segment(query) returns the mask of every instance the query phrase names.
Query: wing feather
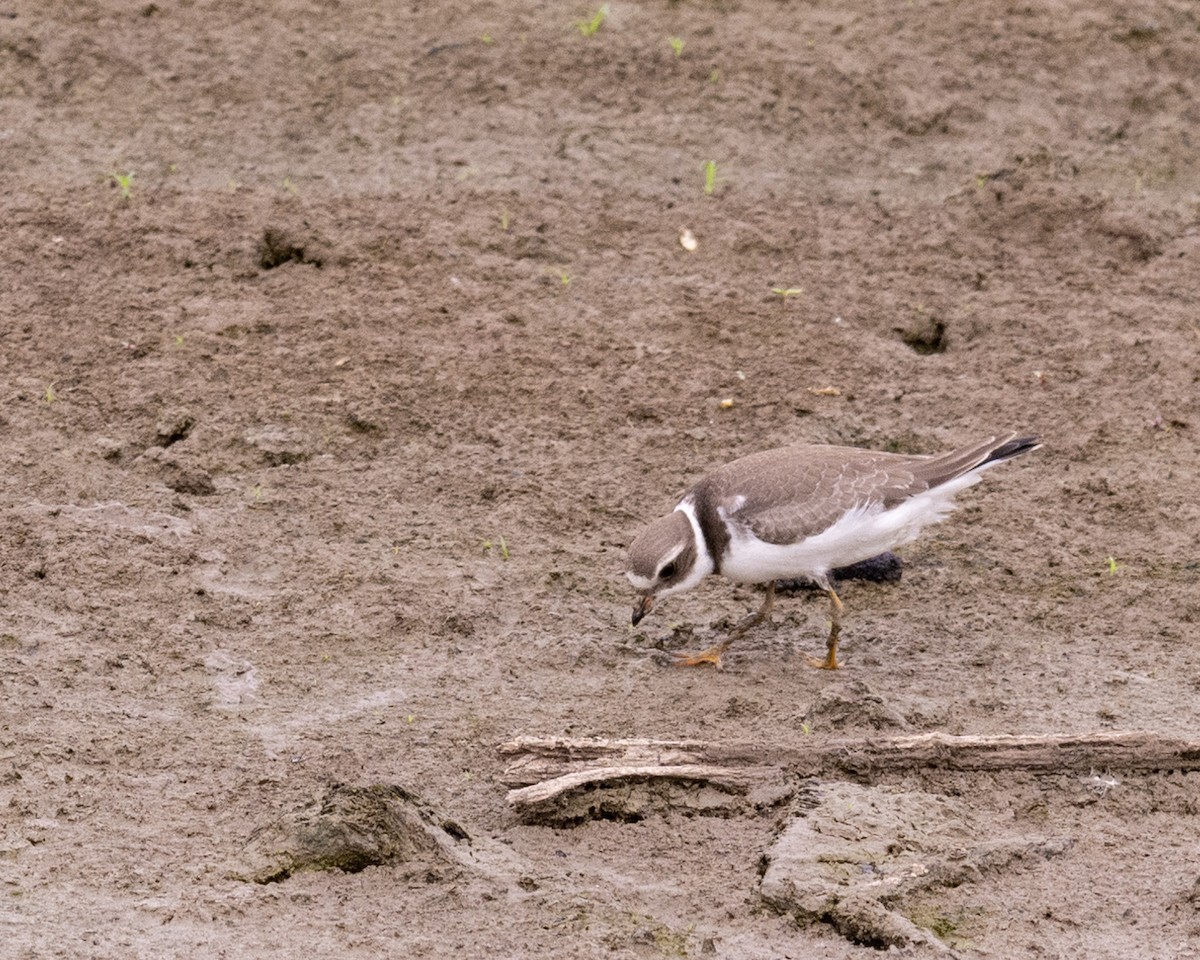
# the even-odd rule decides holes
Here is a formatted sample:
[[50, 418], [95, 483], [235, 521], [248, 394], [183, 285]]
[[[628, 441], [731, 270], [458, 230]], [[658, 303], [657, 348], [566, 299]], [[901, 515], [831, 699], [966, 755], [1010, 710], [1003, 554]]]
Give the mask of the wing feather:
[[852, 509], [886, 509], [928, 488], [928, 484], [917, 478], [912, 469], [922, 458], [864, 450], [815, 446], [796, 446], [755, 454], [722, 467], [703, 481], [725, 519], [750, 531], [761, 540], [775, 544], [793, 543], [823, 532]]

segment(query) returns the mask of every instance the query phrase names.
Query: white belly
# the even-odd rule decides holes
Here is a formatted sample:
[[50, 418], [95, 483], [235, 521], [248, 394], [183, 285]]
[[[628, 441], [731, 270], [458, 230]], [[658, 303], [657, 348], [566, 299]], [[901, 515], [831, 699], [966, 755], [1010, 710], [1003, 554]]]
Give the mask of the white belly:
[[720, 573], [734, 581], [756, 583], [800, 577], [820, 578], [833, 569], [871, 558], [914, 540], [925, 526], [944, 520], [954, 508], [953, 497], [960, 490], [979, 481], [978, 473], [972, 473], [917, 495], [886, 511], [878, 504], [851, 510], [824, 531], [794, 544], [783, 545], [766, 543], [755, 538], [748, 528], [733, 525], [731, 544], [720, 565]]

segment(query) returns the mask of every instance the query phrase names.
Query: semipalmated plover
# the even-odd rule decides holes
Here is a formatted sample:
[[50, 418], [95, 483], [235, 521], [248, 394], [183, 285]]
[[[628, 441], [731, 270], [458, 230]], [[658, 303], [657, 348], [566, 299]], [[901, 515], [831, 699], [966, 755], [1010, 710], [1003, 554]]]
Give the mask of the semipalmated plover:
[[913, 540], [925, 526], [947, 518], [957, 492], [977, 482], [985, 469], [1039, 447], [1040, 438], [1012, 433], [987, 439], [947, 453], [929, 456], [907, 455], [836, 446], [798, 445], [755, 453], [718, 468], [690, 489], [671, 513], [650, 523], [635, 539], [629, 549], [627, 578], [642, 595], [631, 619], [636, 626], [658, 601], [695, 587], [707, 574], [720, 574], [735, 582], [768, 584], [762, 608], [738, 624], [726, 639], [699, 654], [676, 656], [677, 665], [721, 664], [721, 656], [735, 639], [770, 615], [776, 579], [808, 577], [829, 595], [831, 606], [831, 626], [825, 659], [811, 663], [825, 669], [838, 669], [837, 650], [842, 602], [829, 582], [830, 571], [877, 555]]

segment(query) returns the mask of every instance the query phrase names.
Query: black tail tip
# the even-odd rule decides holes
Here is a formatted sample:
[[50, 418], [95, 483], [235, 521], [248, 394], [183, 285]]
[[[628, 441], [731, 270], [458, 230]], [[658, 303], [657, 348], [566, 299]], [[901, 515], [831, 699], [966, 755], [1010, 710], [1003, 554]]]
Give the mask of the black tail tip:
[[1006, 460], [1037, 449], [1042, 445], [1040, 435], [1030, 435], [1007, 441], [992, 451], [984, 462], [991, 463]]

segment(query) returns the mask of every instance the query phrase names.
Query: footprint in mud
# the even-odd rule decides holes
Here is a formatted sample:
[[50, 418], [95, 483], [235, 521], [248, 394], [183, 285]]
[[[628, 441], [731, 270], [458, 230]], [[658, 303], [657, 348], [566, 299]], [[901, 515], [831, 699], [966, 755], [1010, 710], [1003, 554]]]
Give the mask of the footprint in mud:
[[231, 709], [257, 700], [259, 681], [256, 669], [253, 664], [246, 660], [236, 658], [224, 650], [214, 650], [208, 654], [204, 662], [206, 669], [209, 673], [214, 692], [213, 705], [219, 708]]

